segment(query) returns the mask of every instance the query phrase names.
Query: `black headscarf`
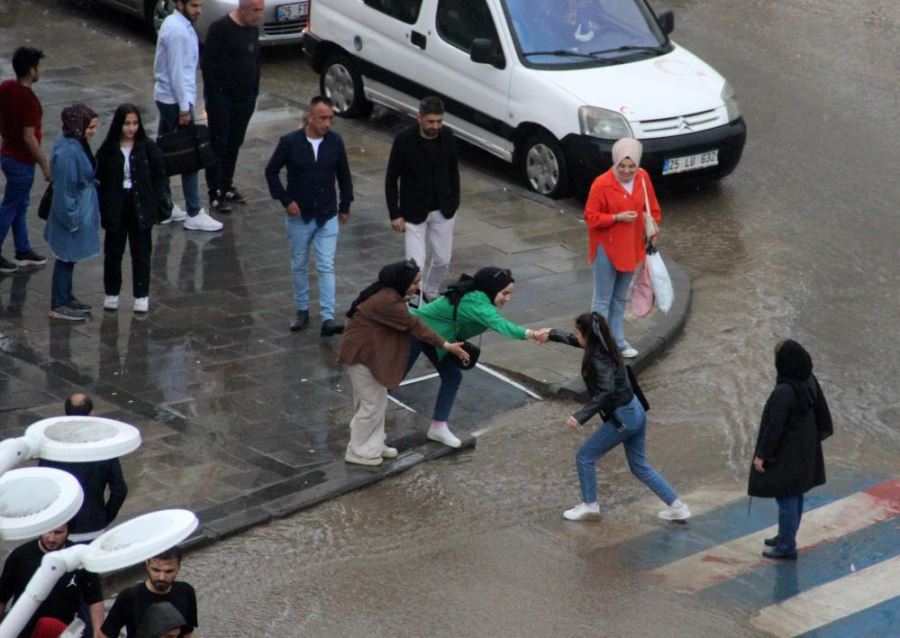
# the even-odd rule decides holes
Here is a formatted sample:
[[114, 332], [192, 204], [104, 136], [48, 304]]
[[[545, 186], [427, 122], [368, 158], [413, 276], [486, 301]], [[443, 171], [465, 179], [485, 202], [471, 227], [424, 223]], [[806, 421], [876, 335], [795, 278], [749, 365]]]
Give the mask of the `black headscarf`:
[[401, 297], [405, 296], [407, 291], [416, 278], [420, 269], [414, 260], [410, 259], [405, 261], [396, 262], [386, 265], [379, 271], [378, 280], [362, 291], [354, 301], [346, 314], [348, 318], [352, 317], [361, 303], [382, 289], [389, 288], [396, 290]]
[[510, 270], [493, 267], [484, 267], [477, 271], [474, 277], [466, 274], [461, 275], [458, 281], [448, 287], [446, 295], [453, 306], [457, 306], [464, 295], [477, 290], [485, 293], [493, 304], [498, 293], [515, 281], [512, 276]]
[[95, 159], [88, 142], [85, 136], [85, 132], [89, 127], [92, 120], [98, 117], [96, 113], [88, 106], [82, 103], [76, 103], [63, 109], [61, 113], [62, 127], [62, 133], [64, 137], [68, 137], [77, 140], [81, 144], [93, 166], [95, 164]]
[[784, 341], [776, 353], [775, 360], [778, 384], [788, 384], [793, 388], [797, 401], [797, 407], [800, 412], [804, 412], [814, 404], [816, 398], [813, 389], [813, 384], [809, 383], [812, 373], [813, 366], [810, 354], [796, 341], [789, 339]]

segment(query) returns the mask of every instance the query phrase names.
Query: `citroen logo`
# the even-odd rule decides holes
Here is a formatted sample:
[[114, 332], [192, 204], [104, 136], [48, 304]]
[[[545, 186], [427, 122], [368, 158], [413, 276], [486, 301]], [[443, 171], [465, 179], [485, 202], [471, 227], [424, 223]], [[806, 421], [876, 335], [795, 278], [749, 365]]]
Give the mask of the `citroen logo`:
[[691, 127], [684, 117], [680, 117], [679, 119], [678, 128], [683, 131], [688, 130], [692, 130]]

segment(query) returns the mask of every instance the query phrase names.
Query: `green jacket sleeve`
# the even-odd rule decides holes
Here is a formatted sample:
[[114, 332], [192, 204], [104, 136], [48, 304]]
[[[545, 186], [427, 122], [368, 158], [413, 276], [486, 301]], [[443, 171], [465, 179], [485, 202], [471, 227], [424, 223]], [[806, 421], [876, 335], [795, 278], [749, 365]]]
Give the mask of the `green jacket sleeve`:
[[509, 338], [522, 340], [526, 339], [526, 329], [500, 315], [499, 309], [490, 302], [485, 294], [480, 292], [475, 292], [465, 296], [459, 307], [458, 318], [470, 322], [476, 323], [484, 328], [489, 329]]

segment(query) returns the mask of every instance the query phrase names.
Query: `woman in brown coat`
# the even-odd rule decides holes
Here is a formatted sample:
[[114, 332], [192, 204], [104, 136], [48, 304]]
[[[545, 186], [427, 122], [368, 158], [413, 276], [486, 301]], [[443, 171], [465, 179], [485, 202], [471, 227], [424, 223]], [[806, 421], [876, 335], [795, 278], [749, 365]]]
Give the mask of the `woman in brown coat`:
[[399, 386], [405, 374], [412, 338], [446, 350], [465, 361], [469, 358], [461, 343], [448, 343], [408, 311], [407, 302], [417, 294], [421, 278], [419, 266], [412, 260], [385, 265], [379, 273], [378, 280], [360, 293], [347, 313], [350, 321], [344, 333], [339, 353], [338, 360], [347, 365], [353, 388], [355, 414], [350, 424], [351, 435], [345, 455], [345, 462], [373, 466], [381, 465], [383, 458], [395, 458], [398, 453], [396, 449], [385, 445], [385, 413], [387, 405], [387, 390]]

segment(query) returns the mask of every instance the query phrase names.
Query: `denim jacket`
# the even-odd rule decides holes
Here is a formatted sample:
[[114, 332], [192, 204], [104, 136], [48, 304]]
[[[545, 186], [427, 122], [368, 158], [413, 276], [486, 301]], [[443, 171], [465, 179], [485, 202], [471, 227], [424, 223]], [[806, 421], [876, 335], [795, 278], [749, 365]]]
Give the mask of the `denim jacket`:
[[53, 195], [50, 213], [44, 231], [44, 238], [56, 258], [68, 262], [77, 262], [98, 255], [100, 251], [99, 226], [99, 208], [94, 168], [80, 142], [72, 138], [58, 137], [54, 144], [51, 155]]

